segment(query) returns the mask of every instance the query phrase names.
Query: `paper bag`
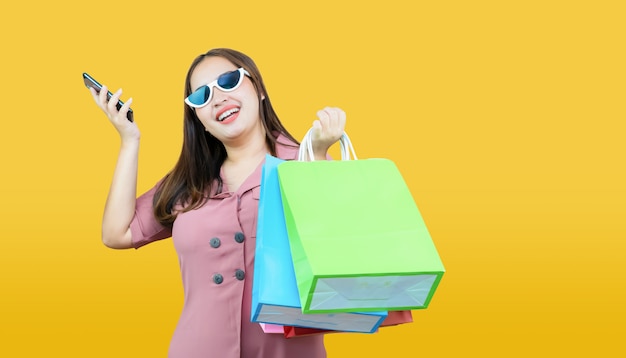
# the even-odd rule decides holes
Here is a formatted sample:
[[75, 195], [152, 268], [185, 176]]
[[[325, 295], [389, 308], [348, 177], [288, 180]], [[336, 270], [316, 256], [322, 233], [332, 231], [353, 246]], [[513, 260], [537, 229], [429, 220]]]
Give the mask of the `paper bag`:
[[257, 231], [252, 296], [251, 321], [256, 322], [270, 323], [274, 324], [352, 332], [374, 332], [387, 316], [387, 311], [359, 312], [331, 314], [303, 314], [298, 293], [285, 223], [278, 179], [276, 168], [285, 161], [268, 155], [263, 166], [257, 224]]
[[291, 161], [283, 163], [277, 168], [296, 280], [303, 313], [329, 313], [338, 312], [412, 310], [427, 308], [444, 273], [444, 268], [428, 230], [408, 187], [395, 164], [389, 159], [367, 159], [331, 161]]

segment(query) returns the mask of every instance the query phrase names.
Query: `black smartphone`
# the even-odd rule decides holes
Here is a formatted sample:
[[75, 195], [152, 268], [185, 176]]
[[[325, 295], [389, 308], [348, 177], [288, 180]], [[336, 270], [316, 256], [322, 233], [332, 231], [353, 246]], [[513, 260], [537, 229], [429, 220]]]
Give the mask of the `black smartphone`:
[[[90, 87], [95, 89], [99, 93], [103, 86], [87, 73], [83, 73], [83, 78], [85, 86], [89, 88]], [[130, 122], [134, 122], [134, 115], [133, 110], [129, 108], [127, 114], [127, 118]], [[121, 107], [125, 103], [120, 100], [118, 100], [117, 107], [118, 111]], [[108, 91], [107, 96], [108, 101], [113, 96], [112, 92]]]

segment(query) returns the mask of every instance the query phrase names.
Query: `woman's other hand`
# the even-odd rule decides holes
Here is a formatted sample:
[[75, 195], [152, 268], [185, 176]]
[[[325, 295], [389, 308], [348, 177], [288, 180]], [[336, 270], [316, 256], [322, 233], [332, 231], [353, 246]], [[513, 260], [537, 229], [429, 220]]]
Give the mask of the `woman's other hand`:
[[313, 127], [311, 133], [311, 139], [315, 160], [325, 160], [327, 157], [327, 152], [329, 148], [341, 138], [345, 130], [346, 116], [345, 112], [339, 108], [333, 107], [325, 107], [325, 108], [317, 112], [318, 119], [313, 122]]

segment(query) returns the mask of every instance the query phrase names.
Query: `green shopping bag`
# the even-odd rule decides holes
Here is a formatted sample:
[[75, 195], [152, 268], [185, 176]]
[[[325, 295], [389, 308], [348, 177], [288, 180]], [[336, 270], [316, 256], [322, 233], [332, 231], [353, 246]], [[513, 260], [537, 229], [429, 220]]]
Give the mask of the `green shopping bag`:
[[308, 148], [309, 157], [313, 159], [308, 132], [302, 142], [299, 161], [289, 161], [278, 165], [278, 172], [286, 222], [301, 306], [304, 313], [319, 313], [422, 309], [427, 308], [444, 273], [444, 268], [434, 244], [413, 198], [396, 165], [389, 159], [373, 159], [357, 160], [347, 135], [342, 136], [342, 156], [345, 160], [346, 146], [351, 149], [355, 160], [306, 162], [302, 160]]

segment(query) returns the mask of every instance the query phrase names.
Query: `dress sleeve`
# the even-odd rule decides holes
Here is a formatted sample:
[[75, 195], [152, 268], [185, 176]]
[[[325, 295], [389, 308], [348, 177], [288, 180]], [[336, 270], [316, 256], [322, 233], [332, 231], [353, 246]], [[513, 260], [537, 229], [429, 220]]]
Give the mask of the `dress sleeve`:
[[153, 242], [171, 237], [171, 227], [164, 226], [158, 222], [154, 216], [153, 209], [153, 198], [157, 188], [155, 185], [154, 187], [136, 199], [136, 203], [135, 214], [130, 226], [132, 237], [132, 244], [135, 249]]

